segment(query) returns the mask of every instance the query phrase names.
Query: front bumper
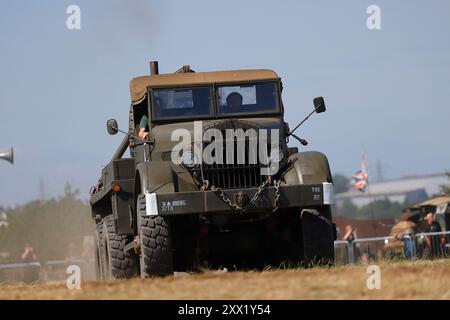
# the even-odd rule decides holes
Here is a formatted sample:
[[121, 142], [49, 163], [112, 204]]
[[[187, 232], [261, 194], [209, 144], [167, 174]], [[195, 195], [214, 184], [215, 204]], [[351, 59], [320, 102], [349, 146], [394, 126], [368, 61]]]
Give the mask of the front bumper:
[[[163, 216], [169, 216], [183, 214], [227, 213], [232, 213], [241, 212], [232, 208], [220, 198], [213, 191], [194, 191], [192, 192], [162, 193], [149, 193], [145, 194], [146, 199], [146, 214], [150, 216], [160, 215]], [[288, 186], [280, 186], [280, 190], [279, 209], [298, 207], [306, 207], [328, 205], [332, 204], [333, 198], [333, 184], [325, 182], [321, 184], [315, 184]], [[272, 211], [275, 197], [275, 187], [267, 187], [261, 194], [253, 206], [245, 211], [248, 212], [255, 212]], [[238, 197], [244, 195], [244, 199], [249, 200], [256, 192], [258, 188], [248, 188], [246, 189], [238, 189], [226, 190], [222, 191], [233, 201]]]

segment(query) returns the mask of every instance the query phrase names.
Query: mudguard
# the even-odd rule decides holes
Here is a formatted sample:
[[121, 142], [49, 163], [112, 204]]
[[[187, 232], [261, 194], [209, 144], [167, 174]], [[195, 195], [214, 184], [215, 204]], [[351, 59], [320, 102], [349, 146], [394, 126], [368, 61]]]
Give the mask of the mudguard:
[[198, 189], [189, 172], [181, 166], [176, 165], [169, 161], [151, 161], [149, 162], [142, 162], [138, 164], [136, 169], [140, 184], [142, 190], [136, 190], [136, 194], [143, 193], [168, 193], [188, 191], [194, 191]]
[[323, 182], [332, 182], [332, 177], [327, 157], [322, 153], [314, 151], [310, 151], [308, 152], [302, 152], [291, 155], [289, 158], [293, 164], [291, 168], [284, 174], [285, 184], [289, 185], [308, 184], [319, 184]]
[[140, 181], [141, 190], [135, 190], [135, 194], [144, 193], [171, 193], [175, 192], [175, 187], [174, 176], [175, 174], [172, 169], [170, 162], [166, 161], [151, 161], [149, 162], [142, 162], [138, 164], [136, 168], [138, 177], [139, 177]]

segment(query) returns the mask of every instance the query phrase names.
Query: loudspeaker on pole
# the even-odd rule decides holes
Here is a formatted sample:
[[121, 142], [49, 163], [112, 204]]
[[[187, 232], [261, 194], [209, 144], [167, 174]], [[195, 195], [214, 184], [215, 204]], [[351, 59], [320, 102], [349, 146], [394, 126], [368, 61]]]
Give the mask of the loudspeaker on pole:
[[0, 159], [6, 160], [12, 164], [14, 163], [14, 152], [12, 147], [6, 151], [2, 152], [0, 152]]

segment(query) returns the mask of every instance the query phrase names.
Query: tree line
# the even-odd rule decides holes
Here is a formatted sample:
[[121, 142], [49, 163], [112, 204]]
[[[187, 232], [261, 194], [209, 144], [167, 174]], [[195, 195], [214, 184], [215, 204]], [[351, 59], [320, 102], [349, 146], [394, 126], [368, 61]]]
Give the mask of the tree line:
[[0, 212], [6, 212], [8, 225], [0, 228], [0, 263], [20, 262], [25, 245], [29, 244], [33, 247], [39, 261], [58, 260], [64, 260], [69, 256], [74, 257], [81, 256], [86, 247], [91, 243], [95, 224], [91, 220], [89, 204], [79, 199], [79, 190], [67, 183], [63, 195], [53, 199], [32, 201], [14, 208], [0, 208]]

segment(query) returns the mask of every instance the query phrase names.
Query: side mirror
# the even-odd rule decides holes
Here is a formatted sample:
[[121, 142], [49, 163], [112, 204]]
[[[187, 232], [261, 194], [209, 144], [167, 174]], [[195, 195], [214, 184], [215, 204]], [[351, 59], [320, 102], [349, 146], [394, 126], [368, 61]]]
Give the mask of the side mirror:
[[117, 134], [118, 130], [118, 125], [116, 120], [114, 119], [109, 119], [107, 122], [107, 132], [111, 135], [113, 135]]
[[316, 111], [316, 113], [322, 113], [326, 111], [326, 109], [324, 99], [323, 97], [317, 97], [313, 99], [313, 103]]

